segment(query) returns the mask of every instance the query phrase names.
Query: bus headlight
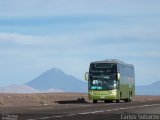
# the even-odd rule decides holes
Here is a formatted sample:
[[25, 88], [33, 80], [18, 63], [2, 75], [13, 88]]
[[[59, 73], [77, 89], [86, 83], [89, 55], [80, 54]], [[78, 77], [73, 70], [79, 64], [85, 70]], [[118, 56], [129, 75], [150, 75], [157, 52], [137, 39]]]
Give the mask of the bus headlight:
[[89, 94], [93, 95], [95, 93], [93, 92], [89, 92]]
[[112, 95], [116, 95], [117, 93], [117, 91], [115, 90], [111, 92]]

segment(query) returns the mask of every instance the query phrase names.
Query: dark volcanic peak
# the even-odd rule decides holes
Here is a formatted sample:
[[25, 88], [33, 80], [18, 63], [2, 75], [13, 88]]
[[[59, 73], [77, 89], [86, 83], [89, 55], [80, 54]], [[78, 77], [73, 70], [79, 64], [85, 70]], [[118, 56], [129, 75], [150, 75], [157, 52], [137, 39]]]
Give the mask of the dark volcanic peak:
[[58, 72], [63, 72], [64, 73], [61, 69], [57, 68], [53, 68], [47, 71]]
[[31, 87], [37, 89], [41, 90], [56, 89], [61, 90], [65, 92], [87, 92], [87, 83], [84, 82], [79, 80], [73, 76], [65, 74], [63, 71], [57, 68], [53, 68], [45, 72], [33, 80], [27, 83], [26, 84]]
[[60, 74], [64, 75], [65, 74], [61, 69], [57, 68], [53, 68], [51, 69], [50, 69], [43, 73], [44, 74]]

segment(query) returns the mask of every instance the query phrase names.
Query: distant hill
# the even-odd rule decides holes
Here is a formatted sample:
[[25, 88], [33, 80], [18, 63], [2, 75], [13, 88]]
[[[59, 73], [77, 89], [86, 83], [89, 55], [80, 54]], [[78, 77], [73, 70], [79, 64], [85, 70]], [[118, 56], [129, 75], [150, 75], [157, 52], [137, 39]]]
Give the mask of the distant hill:
[[140, 86], [136, 86], [136, 94], [139, 95], [160, 95], [160, 81], [158, 81], [151, 84], [152, 85]]
[[52, 68], [54, 69], [51, 69], [45, 72], [36, 78], [31, 81], [27, 82], [26, 85], [31, 87], [35, 89], [37, 89], [43, 91], [57, 90], [67, 92], [87, 92], [87, 83], [79, 80], [80, 79], [75, 78], [74, 76], [65, 74], [62, 70], [56, 68]]
[[[12, 85], [4, 87], [0, 87], [0, 93], [40, 93], [57, 92], [81, 92], [86, 93], [88, 88], [87, 83], [87, 82], [80, 81], [80, 80], [71, 75], [69, 75], [65, 74], [62, 70], [55, 68], [54, 68], [45, 72], [34, 79], [28, 82], [24, 85]], [[160, 80], [149, 85], [136, 86], [136, 95], [160, 95]]]
[[40, 92], [40, 91], [30, 87], [26, 85], [17, 85], [13, 84], [13, 85], [6, 86], [4, 87], [0, 87], [0, 93], [36, 93]]
[[26, 94], [31, 93], [44, 93], [59, 92], [64, 92], [64, 91], [57, 89], [50, 89], [42, 91], [42, 90], [35, 89], [29, 86], [25, 85], [18, 85], [14, 84], [12, 85], [1, 87], [0, 88], [0, 93], [14, 93], [19, 94], [28, 93]]

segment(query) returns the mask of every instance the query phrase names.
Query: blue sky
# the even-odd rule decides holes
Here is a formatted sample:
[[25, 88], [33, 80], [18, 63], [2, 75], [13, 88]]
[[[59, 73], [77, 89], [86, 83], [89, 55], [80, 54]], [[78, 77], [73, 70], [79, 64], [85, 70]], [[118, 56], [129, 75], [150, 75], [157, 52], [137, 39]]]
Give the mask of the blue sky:
[[0, 0], [0, 76], [0, 86], [5, 86], [11, 84], [22, 84], [33, 79], [50, 68], [57, 67], [61, 69], [68, 74], [70, 74], [82, 80], [84, 79], [84, 73], [88, 71], [89, 63], [92, 61], [114, 58], [122, 60], [126, 62], [134, 64], [136, 75], [136, 85], [149, 84], [159, 80], [160, 80], [160, 6], [160, 0], [136, 0], [132, 1], [126, 0], [81, 0], [77, 1], [73, 0], [16, 0]]

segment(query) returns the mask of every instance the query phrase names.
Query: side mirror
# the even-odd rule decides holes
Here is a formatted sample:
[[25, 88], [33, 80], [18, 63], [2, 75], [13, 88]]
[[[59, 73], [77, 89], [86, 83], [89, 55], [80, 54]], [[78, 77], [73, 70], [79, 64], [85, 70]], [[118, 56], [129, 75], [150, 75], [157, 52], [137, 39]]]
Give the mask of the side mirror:
[[89, 72], [86, 72], [85, 75], [85, 80], [88, 81], [89, 77]]

